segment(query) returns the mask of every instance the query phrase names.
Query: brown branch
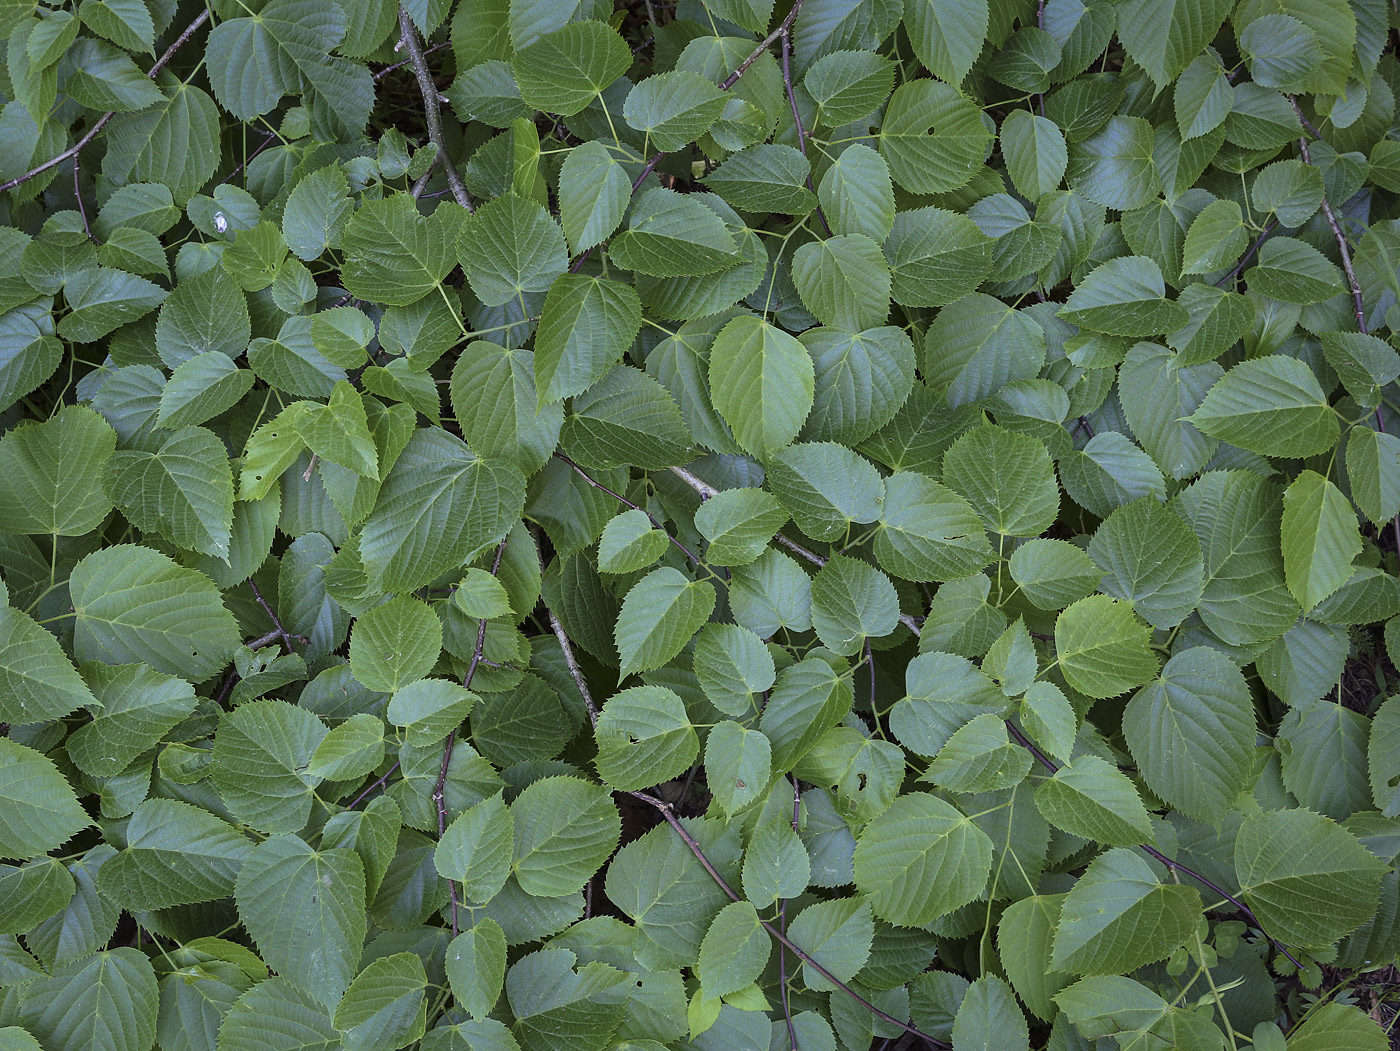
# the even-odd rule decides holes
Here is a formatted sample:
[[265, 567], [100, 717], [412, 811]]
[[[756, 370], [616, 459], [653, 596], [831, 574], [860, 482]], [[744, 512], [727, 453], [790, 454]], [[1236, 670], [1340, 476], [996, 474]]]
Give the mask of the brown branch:
[[769, 34], [719, 86], [720, 90], [725, 91], [729, 90], [774, 42], [789, 32], [803, 4], [803, 0], [795, 0], [792, 7], [780, 25]]
[[[405, 7], [399, 7], [399, 22], [402, 40], [409, 54], [423, 99], [429, 140], [438, 147], [434, 162], [442, 165], [455, 201], [469, 212], [474, 210], [473, 202], [448, 152], [443, 135], [441, 116], [441, 97], [427, 63], [424, 51], [415, 26]], [[419, 182], [425, 186], [427, 171]], [[415, 184], [415, 198], [422, 193]]]
[[288, 654], [294, 652], [292, 638], [286, 630], [275, 613], [267, 602], [251, 576], [247, 582], [257, 602], [273, 623], [276, 636], [280, 638]]
[[[447, 736], [439, 771], [431, 797], [436, 810], [439, 840], [444, 835], [447, 824], [447, 810], [445, 800], [445, 786], [456, 741], [457, 730], [455, 727]], [[463, 681], [463, 687], [469, 689], [477, 669], [482, 661], [486, 634], [487, 620], [483, 618], [478, 621], [477, 637], [472, 657]], [[458, 900], [456, 882], [449, 879], [452, 931], [454, 938], [459, 933]], [[497, 547], [490, 572], [494, 576], [498, 574], [504, 551], [509, 538], [508, 534]]]
[[375, 789], [384, 786], [388, 779], [400, 766], [400, 761], [396, 761], [385, 773], [362, 792], [349, 804], [347, 808], [353, 810], [362, 801]]
[[[1174, 872], [1178, 872], [1194, 879], [1240, 911], [1264, 936], [1275, 948], [1301, 971], [1302, 965], [1279, 940], [1268, 933], [1246, 903], [1228, 892], [1200, 873], [1174, 860], [1148, 844], [1139, 844], [1138, 848]], [[1059, 770], [1059, 766], [1043, 754], [1040, 750], [1009, 718], [1004, 724], [1014, 739], [1025, 748], [1052, 774]]]
[[[798, 1051], [797, 1039], [790, 1005], [786, 964], [786, 946], [780, 941], [779, 949], [781, 1001], [786, 1023], [790, 1047], [790, 1051]], [[794, 777], [791, 781], [794, 793], [794, 803], [791, 825], [795, 834], [799, 832], [801, 796], [798, 780]], [[786, 920], [787, 898], [780, 903], [779, 918], [779, 929], [786, 936], [787, 924]]]
[[[108, 111], [93, 125], [75, 145], [40, 165], [9, 181], [0, 185], [0, 192], [15, 188], [71, 158], [76, 158], [87, 145], [99, 134], [117, 111]], [[175, 54], [210, 18], [209, 9], [201, 11], [147, 72], [147, 77], [153, 81]]]
[[568, 456], [556, 450], [554, 456], [568, 465], [591, 486], [611, 496], [631, 509], [642, 511], [656, 529], [662, 532], [672, 544], [678, 548], [694, 564], [701, 565], [703, 561], [676, 538], [667, 532], [661, 522], [648, 511], [590, 476], [587, 472]]
[[1237, 264], [1229, 273], [1215, 283], [1216, 287], [1222, 287], [1237, 277], [1250, 260], [1278, 225], [1278, 219], [1271, 219], [1265, 225], [1262, 231]]

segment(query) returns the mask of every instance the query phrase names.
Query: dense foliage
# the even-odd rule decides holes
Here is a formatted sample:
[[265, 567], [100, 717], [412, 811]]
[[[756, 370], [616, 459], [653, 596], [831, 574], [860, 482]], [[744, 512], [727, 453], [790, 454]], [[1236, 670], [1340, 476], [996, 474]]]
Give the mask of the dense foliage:
[[1370, 1051], [1385, 1049], [1400, 936], [1400, 697], [1386, 700], [1400, 663], [1400, 354], [1400, 70], [1384, 0], [768, 0], [412, 0], [88, 0], [51, 7], [13, 0], [0, 9], [0, 577], [0, 1049], [58, 1051], [793, 1051], [881, 1048]]

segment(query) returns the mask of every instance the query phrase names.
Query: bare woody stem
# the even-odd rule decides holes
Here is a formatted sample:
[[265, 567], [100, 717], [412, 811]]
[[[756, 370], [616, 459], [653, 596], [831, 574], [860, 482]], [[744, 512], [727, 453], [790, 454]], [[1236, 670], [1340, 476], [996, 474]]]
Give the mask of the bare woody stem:
[[275, 612], [270, 606], [253, 580], [249, 578], [247, 582], [258, 604], [273, 623], [276, 636], [280, 638], [288, 654], [293, 652], [293, 645], [292, 638], [281, 623]]
[[[445, 786], [455, 745], [457, 731], [455, 727], [448, 735], [445, 743], [439, 771], [431, 797], [436, 810], [439, 839], [444, 834], [447, 824], [447, 809], [445, 801]], [[463, 687], [469, 689], [483, 657], [487, 624], [487, 619], [480, 619], [473, 654], [463, 681]], [[456, 881], [449, 880], [452, 928], [454, 938], [459, 932], [458, 905]], [[490, 573], [494, 576], [498, 574], [508, 537], [501, 541], [496, 550]]]
[[[781, 65], [782, 77], [794, 124], [799, 147], [804, 157], [807, 155], [806, 134], [799, 110], [793, 86], [790, 67], [791, 47], [791, 35], [789, 29], [784, 29], [781, 34]], [[832, 230], [819, 203], [816, 207], [816, 213], [827, 235], [831, 236]], [[806, 187], [815, 195], [815, 190], [809, 169], [806, 178]], [[800, 6], [801, 0], [797, 0], [784, 25], [788, 24]]]
[[[0, 185], [0, 192], [15, 188], [71, 158], [75, 158], [104, 128], [114, 115], [116, 111], [108, 111], [93, 125], [75, 145], [36, 167], [9, 181]], [[154, 80], [175, 54], [211, 17], [208, 8], [201, 11], [159, 58], [146, 74], [149, 79]]]
[[[441, 115], [441, 98], [428, 65], [418, 33], [405, 7], [399, 6], [399, 25], [404, 46], [408, 51], [423, 100], [429, 140], [437, 146], [435, 162], [442, 166], [455, 201], [469, 212], [473, 211], [473, 202], [447, 150], [443, 134]], [[426, 186], [426, 172], [413, 189], [415, 198], [421, 194], [420, 186]]]
[[[1228, 892], [1203, 875], [1167, 856], [1148, 844], [1139, 844], [1139, 849], [1169, 869], [1187, 876], [1201, 884], [1240, 911], [1267, 939], [1280, 953], [1301, 970], [1303, 965], [1282, 943], [1268, 933], [1246, 903]], [[1059, 766], [1043, 754], [1029, 738], [1009, 719], [1004, 722], [1011, 735], [1039, 761], [1042, 766], [1053, 774], [1058, 771]]]

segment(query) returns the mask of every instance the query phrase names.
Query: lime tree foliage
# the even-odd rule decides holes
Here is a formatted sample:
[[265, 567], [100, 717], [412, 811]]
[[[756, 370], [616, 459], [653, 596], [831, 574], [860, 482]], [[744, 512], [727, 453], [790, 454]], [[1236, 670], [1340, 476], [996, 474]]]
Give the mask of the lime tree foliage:
[[1400, 654], [1400, 66], [1385, 0], [637, 0], [93, 0], [50, 6], [11, 0], [0, 17], [0, 1047], [7, 1051], [829, 1051], [927, 1047], [972, 1051], [1382, 1051], [1396, 1010], [1384, 998], [1400, 947]]

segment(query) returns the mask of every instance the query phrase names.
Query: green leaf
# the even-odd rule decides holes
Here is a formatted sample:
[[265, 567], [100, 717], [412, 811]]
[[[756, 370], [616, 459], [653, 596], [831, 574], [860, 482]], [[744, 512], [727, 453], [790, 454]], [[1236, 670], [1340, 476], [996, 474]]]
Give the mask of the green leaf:
[[1157, 672], [1157, 659], [1150, 649], [1151, 630], [1135, 616], [1131, 603], [1104, 595], [1095, 595], [1075, 602], [1061, 613], [1055, 623], [1055, 646], [1061, 669], [1070, 685], [1086, 695], [1097, 698], [1115, 696], [1146, 681]]
[[498, 792], [465, 809], [448, 827], [435, 849], [434, 862], [437, 872], [445, 878], [459, 882], [467, 900], [480, 903], [489, 902], [498, 894], [511, 874], [510, 860], [514, 837], [513, 818]]
[[306, 774], [313, 779], [350, 780], [364, 777], [381, 764], [384, 753], [384, 729], [382, 721], [370, 713], [361, 711], [329, 731], [317, 746], [306, 767]]
[[641, 325], [641, 304], [636, 292], [629, 286], [614, 281], [566, 273], [553, 283], [543, 305], [535, 346], [535, 376], [540, 405], [584, 392], [608, 373], [634, 340]]
[[308, 405], [296, 420], [296, 429], [302, 440], [311, 451], [322, 459], [344, 467], [363, 477], [379, 480], [378, 453], [369, 425], [361, 395], [349, 382], [341, 381], [336, 384], [325, 406]]
[[422, 960], [416, 953], [404, 952], [381, 957], [372, 961], [355, 978], [336, 1008], [334, 1019], [346, 1051], [368, 1051], [375, 1048], [398, 1048], [406, 1046], [422, 1036], [426, 1027], [426, 993], [427, 977]]
[[315, 752], [328, 732], [314, 713], [280, 700], [264, 699], [241, 705], [221, 720], [215, 737], [212, 758], [213, 781], [226, 805], [241, 822], [265, 833], [288, 833], [302, 829], [309, 819], [316, 780], [307, 771]]
[[349, 183], [339, 165], [328, 165], [302, 178], [292, 190], [282, 216], [282, 232], [288, 247], [297, 258], [309, 262], [319, 257], [327, 248], [339, 242], [341, 233], [353, 210], [353, 204], [349, 197]]
[[1353, 559], [1361, 552], [1362, 542], [1357, 528], [1355, 512], [1348, 500], [1332, 482], [1313, 471], [1302, 471], [1284, 493], [1281, 538], [1285, 575], [1289, 589], [1305, 613], [1332, 594], [1351, 576]]
[[651, 565], [667, 550], [668, 538], [664, 532], [655, 528], [645, 512], [634, 509], [622, 513], [609, 521], [599, 540], [598, 567], [601, 572], [621, 574], [635, 572]]
[[942, 193], [965, 185], [981, 165], [992, 134], [983, 123], [980, 109], [950, 86], [931, 80], [913, 80], [897, 87], [887, 105], [885, 119], [880, 132], [880, 150], [896, 182], [912, 193]]
[[1182, 274], [1204, 274], [1225, 268], [1238, 259], [1249, 242], [1239, 204], [1233, 201], [1217, 200], [1206, 206], [1192, 222], [1184, 243]]
[[98, 886], [103, 895], [130, 908], [146, 910], [212, 901], [231, 895], [242, 864], [255, 845], [231, 825], [198, 806], [176, 800], [154, 798], [141, 803], [128, 821], [126, 848], [104, 864], [98, 874]]
[[718, 334], [710, 353], [709, 382], [715, 408], [732, 429], [736, 440], [744, 449], [764, 460], [795, 439], [814, 403], [814, 366], [804, 347], [793, 337], [762, 319], [745, 315], [732, 319]]
[[905, 25], [915, 52], [922, 64], [943, 81], [956, 85], [967, 75], [982, 49], [989, 22], [988, 3], [984, 0], [963, 0], [950, 4], [937, 4], [930, 0], [914, 0], [905, 7]]
[[1202, 906], [1197, 889], [1177, 884], [1162, 885], [1141, 855], [1123, 848], [1114, 848], [1097, 857], [1063, 900], [1055, 933], [1051, 967], [1055, 970], [1083, 974], [1114, 974], [1165, 958], [1194, 935]]
[[714, 586], [707, 581], [692, 581], [675, 568], [663, 567], [652, 571], [629, 590], [623, 601], [614, 633], [622, 663], [622, 676], [660, 667], [675, 656], [709, 617], [716, 600]]
[[805, 156], [795, 147], [775, 144], [758, 144], [732, 154], [705, 179], [706, 184], [734, 208], [759, 212], [779, 212], [798, 217], [806, 215], [816, 207], [817, 199], [806, 184], [810, 177], [810, 168]]
[[[871, 915], [871, 905], [857, 897], [818, 902], [803, 909], [791, 923], [789, 934], [794, 942], [840, 981], [849, 981], [861, 968], [868, 958], [873, 939], [874, 925]], [[811, 988], [822, 991], [836, 991], [833, 982], [804, 965], [803, 974], [805, 983]]]
[[910, 581], [939, 581], [957, 579], [982, 568], [993, 556], [981, 523], [970, 504], [950, 489], [917, 472], [902, 471], [885, 478], [885, 495], [880, 520], [881, 528], [874, 540], [874, 554], [880, 565], [888, 571]]
[[1384, 865], [1348, 832], [1327, 818], [1307, 810], [1265, 811], [1246, 818], [1235, 837], [1234, 863], [1242, 895], [1271, 935], [1295, 946], [1324, 946], [1338, 939], [1372, 915]]
[[979, 897], [990, 873], [992, 844], [986, 834], [950, 804], [930, 794], [916, 792], [900, 796], [885, 812], [873, 820], [859, 839], [854, 858], [856, 887], [869, 898], [876, 915], [893, 924], [921, 926]]
[[942, 482], [969, 502], [988, 530], [1005, 536], [1032, 537], [1048, 529], [1058, 515], [1059, 494], [1049, 456], [1043, 445], [1030, 435], [990, 425], [984, 425], [959, 438], [945, 454]]
[[55, 859], [44, 857], [18, 867], [4, 866], [0, 869], [0, 891], [4, 892], [4, 905], [0, 907], [0, 927], [7, 934], [28, 932], [38, 924], [64, 910], [74, 895], [76, 888], [73, 878], [65, 867]]
[[1223, 122], [1232, 108], [1234, 95], [1228, 79], [1218, 61], [1208, 55], [1197, 55], [1178, 78], [1174, 91], [1174, 110], [1178, 129], [1183, 140], [1196, 139], [1211, 132]]
[[1128, 256], [1108, 261], [1098, 266], [1079, 282], [1059, 315], [1078, 325], [1111, 335], [1137, 337], [1175, 331], [1187, 323], [1188, 315], [1182, 305], [1165, 300], [1165, 284], [1160, 269], [1154, 261], [1142, 256]]
[[622, 166], [601, 143], [595, 140], [586, 142], [571, 151], [563, 164], [559, 179], [559, 199], [561, 223], [573, 252], [579, 253], [602, 242], [616, 230], [622, 219], [631, 195], [630, 181]]
[[363, 526], [360, 550], [367, 571], [389, 591], [406, 592], [428, 584], [443, 573], [461, 566], [501, 540], [517, 517], [524, 500], [524, 479], [517, 467], [506, 462], [478, 459], [460, 440], [439, 429], [416, 430], [385, 477], [377, 503]]
[[621, 268], [656, 277], [673, 277], [708, 274], [729, 268], [739, 263], [738, 248], [733, 235], [719, 216], [699, 201], [666, 188], [652, 188], [643, 193], [632, 206], [627, 228], [609, 242], [608, 257]]
[[680, 697], [672, 691], [658, 686], [638, 686], [618, 692], [604, 704], [594, 730], [598, 750], [595, 763], [603, 780], [616, 790], [623, 791], [647, 788], [678, 776], [693, 765], [699, 749], [699, 741]]
[[713, 83], [696, 73], [684, 71], [671, 71], [650, 76], [632, 87], [623, 106], [623, 116], [630, 127], [645, 134], [652, 149], [668, 152], [679, 150], [704, 134], [719, 117], [725, 105], [725, 96]]
[[34, 1034], [43, 1047], [63, 1051], [75, 1051], [85, 1048], [95, 1051], [141, 1051], [153, 1045], [156, 1033], [158, 1002], [157, 980], [150, 960], [138, 949], [123, 947], [103, 951], [57, 969], [52, 976], [39, 982], [25, 1001], [21, 1016], [27, 1030]]
[[116, 666], [89, 664], [83, 669], [92, 691], [87, 702], [94, 712], [93, 720], [75, 731], [66, 742], [66, 750], [77, 767], [93, 777], [109, 777], [117, 775], [162, 738], [165, 733], [193, 711], [197, 701], [192, 687], [182, 679], [160, 674], [143, 665]]
[[1199, 406], [1209, 388], [1222, 374], [1220, 367], [1211, 362], [1187, 366], [1185, 353], [1175, 355], [1154, 344], [1140, 343], [1130, 349], [1120, 369], [1120, 398], [1125, 414], [1134, 434], [1164, 474], [1179, 480], [1198, 473], [1218, 446], [1216, 441], [1203, 435], [1188, 419]]
[[77, 672], [57, 640], [25, 613], [10, 606], [0, 606], [0, 720], [17, 726], [64, 717], [83, 705], [97, 708], [99, 703]]
[[1052, 997], [1069, 983], [1069, 976], [1052, 970], [1050, 964], [1052, 940], [1064, 898], [1063, 894], [1035, 895], [1016, 901], [1004, 911], [997, 927], [997, 943], [1002, 964], [1013, 988], [1033, 1015], [1041, 1019], [1054, 1015], [1056, 1009]]
[[[969, 217], [939, 208], [922, 208], [897, 213], [883, 248], [891, 269], [893, 298], [902, 304], [914, 306], [939, 306], [951, 303], [975, 289], [992, 269], [991, 241]], [[875, 323], [884, 322], [883, 314]]]
[[739, 991], [756, 981], [767, 963], [772, 949], [770, 937], [761, 924], [755, 907], [746, 900], [732, 903], [720, 911], [711, 924], [700, 949], [697, 971], [701, 987], [707, 997], [722, 997]]
[[958, 1008], [952, 1031], [952, 1038], [958, 1051], [991, 1051], [997, 1049], [1020, 1051], [1030, 1047], [1027, 1023], [1011, 989], [1001, 978], [987, 975], [972, 983]]
[[279, 976], [258, 983], [241, 995], [228, 1011], [218, 1031], [218, 1047], [223, 1051], [327, 1051], [341, 1044], [330, 1016], [330, 1009], [319, 1005], [285, 977]]
[[428, 604], [401, 594], [370, 610], [357, 620], [351, 633], [350, 652], [351, 671], [359, 681], [372, 690], [391, 693], [430, 674], [442, 648], [442, 625]]
[[357, 853], [342, 849], [315, 850], [294, 835], [277, 835], [265, 841], [249, 854], [238, 873], [236, 892], [239, 915], [268, 965], [329, 1010], [348, 989], [366, 932], [364, 868]]
[[226, 610], [214, 582], [199, 572], [179, 566], [165, 554], [133, 545], [114, 545], [85, 556], [73, 569], [69, 586], [75, 619], [74, 652], [79, 660], [99, 659], [110, 663], [146, 663], [159, 672], [200, 682], [227, 665], [241, 642], [233, 616]]
[[869, 462], [851, 450], [833, 443], [821, 442], [788, 446], [769, 461], [769, 486], [803, 531], [817, 539], [834, 540], [843, 535], [852, 524], [876, 522], [882, 513], [884, 487], [877, 471]]
[[91, 823], [70, 786], [51, 760], [33, 749], [6, 739], [0, 739], [0, 857], [26, 860], [46, 853], [58, 847]]
[[132, 524], [143, 531], [160, 533], [177, 546], [225, 559], [229, 558], [234, 498], [233, 478], [224, 444], [211, 430], [192, 426], [179, 429], [167, 437], [156, 452], [125, 450], [115, 453], [109, 462], [108, 489], [113, 501]]
[[1338, 421], [1312, 371], [1300, 360], [1276, 354], [1240, 362], [1215, 384], [1189, 421], [1203, 432], [1261, 455], [1299, 457], [1324, 452], [1335, 444], [1339, 431]]
[[931, 782], [949, 791], [966, 792], [997, 791], [1014, 786], [1023, 780], [1034, 761], [1027, 750], [1009, 740], [1005, 723], [994, 714], [985, 713], [975, 717], [954, 732], [929, 766], [925, 776]]
[[711, 729], [707, 738], [704, 759], [707, 785], [717, 804], [728, 814], [737, 814], [758, 798], [769, 783], [771, 770], [771, 747], [766, 737], [759, 731], [745, 728], [735, 721], [724, 720]]
[[583, 109], [610, 84], [625, 73], [631, 64], [632, 56], [625, 42], [612, 28], [602, 22], [586, 21], [571, 23], [539, 37], [512, 56], [511, 65], [522, 97], [531, 107], [568, 117]]
[[851, 655], [860, 652], [869, 637], [885, 637], [893, 632], [899, 623], [899, 603], [894, 587], [886, 575], [864, 562], [845, 556], [833, 555], [818, 572], [812, 583], [812, 613], [814, 629], [824, 645], [840, 654]]
[[1035, 792], [1036, 806], [1051, 823], [1069, 833], [1112, 846], [1123, 846], [1153, 841], [1154, 837], [1147, 811], [1132, 784], [1118, 769], [1097, 756], [1083, 754], [1058, 770], [1053, 777], [1042, 782]]
[[884, 158], [862, 142], [847, 146], [826, 171], [818, 185], [818, 197], [833, 232], [843, 234], [862, 233], [882, 243], [890, 232], [896, 215], [894, 195], [888, 166]]
[[831, 327], [855, 331], [882, 325], [889, 314], [890, 274], [879, 246], [872, 239], [860, 234], [837, 236], [803, 245], [794, 254], [792, 266], [793, 279], [803, 303], [822, 323]]
[[1223, 0], [1174, 0], [1164, 3], [1153, 0], [1127, 0], [1118, 12], [1117, 33], [1127, 52], [1148, 74], [1160, 90], [1181, 74], [1212, 39], [1231, 10], [1231, 5]]
[[[1312, 1010], [1296, 1029], [1290, 1032], [1287, 1044], [1288, 1051], [1322, 1051], [1333, 1048], [1353, 1051], [1385, 1051], [1387, 1035], [1376, 1022], [1356, 1006], [1329, 1003]], [[1257, 1036], [1255, 1046], [1261, 1046]]]
[[511, 808], [514, 824], [513, 875], [527, 894], [548, 897], [576, 892], [615, 851], [622, 823], [607, 789], [575, 778], [559, 776], [536, 781], [521, 792]]
[[1293, 238], [1280, 236], [1265, 241], [1257, 254], [1257, 265], [1247, 270], [1244, 276], [1250, 288], [1270, 297], [1287, 302], [1305, 304], [1320, 302], [1342, 291], [1341, 272], [1320, 251], [1305, 242]]
[[489, 341], [475, 340], [464, 347], [453, 368], [450, 389], [454, 414], [469, 447], [484, 457], [510, 460], [525, 473], [534, 473], [545, 463], [556, 447], [564, 416], [562, 405], [537, 405], [535, 352], [507, 348]]
[[631, 465], [654, 471], [689, 461], [695, 455], [679, 407], [657, 380], [637, 369], [619, 364], [585, 392], [574, 397], [560, 437], [565, 448], [586, 465], [606, 470]]
[[240, 368], [226, 354], [219, 351], [209, 351], [188, 359], [176, 367], [161, 393], [156, 425], [162, 427], [176, 429], [205, 423], [236, 405], [251, 390], [256, 378], [252, 370]]
[[1033, 539], [1017, 547], [1008, 563], [1012, 578], [1035, 607], [1046, 610], [1059, 610], [1097, 590], [1104, 573], [1083, 550], [1063, 540]]
[[13, 427], [0, 440], [0, 529], [14, 533], [46, 533], [73, 537], [94, 530], [107, 516], [113, 506], [102, 485], [106, 466], [115, 451], [116, 435], [103, 418], [87, 407], [68, 406], [44, 422]]
[[506, 969], [507, 949], [504, 933], [495, 920], [485, 917], [453, 940], [447, 950], [445, 969], [453, 995], [459, 1007], [475, 1018], [484, 1019], [499, 999], [503, 986]]
[[1157, 679], [1136, 693], [1123, 714], [1123, 732], [1143, 779], [1151, 790], [1187, 816], [1217, 823], [1247, 784], [1256, 731], [1253, 702], [1246, 681], [1237, 667], [1226, 656], [1204, 646], [1179, 651], [1170, 658]]
[[945, 391], [948, 404], [955, 408], [991, 396], [1011, 382], [1036, 377], [1045, 363], [1045, 337], [1042, 328], [1031, 317], [981, 293], [971, 293], [943, 309], [928, 329], [924, 344], [923, 370], [931, 387]]
[[760, 489], [739, 488], [724, 491], [708, 499], [695, 513], [695, 527], [709, 543], [706, 556], [709, 563], [733, 567], [751, 563], [763, 553], [772, 537], [787, 521], [789, 516], [774, 496]]
[[1111, 512], [1095, 533], [1087, 553], [1106, 573], [1099, 590], [1132, 603], [1133, 610], [1156, 628], [1174, 628], [1197, 606], [1203, 586], [1203, 559], [1195, 536], [1179, 515], [1150, 498], [1143, 498]]
[[453, 207], [443, 206], [426, 218], [419, 214], [410, 195], [392, 194], [379, 201], [366, 203], [350, 217], [340, 238], [340, 246], [350, 263], [340, 275], [350, 291], [360, 297], [389, 305], [406, 305], [422, 298], [437, 286], [457, 262], [454, 247], [465, 216]]
[[1032, 202], [1060, 187], [1067, 166], [1068, 154], [1063, 133], [1053, 121], [1025, 110], [1011, 110], [1000, 128], [1001, 146], [1008, 172], [1017, 191]]

